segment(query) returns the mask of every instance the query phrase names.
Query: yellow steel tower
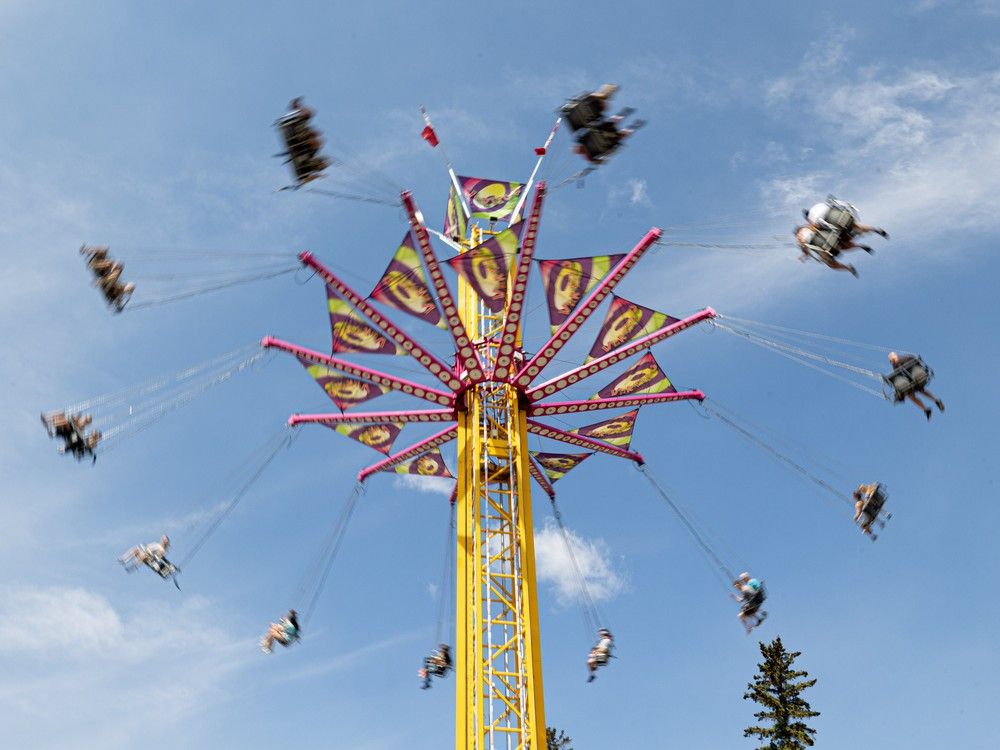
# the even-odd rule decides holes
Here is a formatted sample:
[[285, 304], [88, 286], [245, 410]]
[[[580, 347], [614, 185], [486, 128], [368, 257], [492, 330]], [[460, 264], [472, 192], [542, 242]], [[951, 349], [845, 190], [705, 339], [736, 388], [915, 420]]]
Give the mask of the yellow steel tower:
[[[489, 381], [469, 387], [464, 393], [464, 410], [458, 414], [457, 572], [456, 683], [456, 750], [538, 749], [545, 748], [545, 729], [527, 438], [526, 415], [514, 386], [505, 382]], [[507, 311], [491, 313], [468, 283], [462, 280], [459, 286], [459, 306], [466, 329], [474, 339], [486, 370], [492, 372], [498, 358]], [[480, 229], [472, 227], [471, 247], [480, 244]]]

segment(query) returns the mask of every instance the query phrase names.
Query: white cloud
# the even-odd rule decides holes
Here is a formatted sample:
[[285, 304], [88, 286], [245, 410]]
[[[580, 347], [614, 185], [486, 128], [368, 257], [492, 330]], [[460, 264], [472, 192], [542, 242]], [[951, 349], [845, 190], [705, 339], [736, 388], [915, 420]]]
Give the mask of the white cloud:
[[[887, 227], [895, 237], [920, 236], [964, 230], [994, 231], [1000, 227], [1000, 218], [992, 207], [1000, 186], [1000, 130], [996, 126], [996, 113], [1000, 107], [1000, 69], [962, 76], [925, 68], [899, 71], [865, 70], [851, 75], [841, 50], [833, 55], [834, 62], [823, 78], [840, 82], [826, 88], [812, 86], [816, 58], [824, 53], [813, 48], [796, 74], [774, 81], [768, 88], [771, 101], [799, 111], [816, 129], [807, 135], [826, 150], [807, 171], [776, 176], [762, 186], [769, 209], [777, 213], [796, 211], [831, 192], [860, 206], [864, 220]], [[928, 220], [931, 216], [947, 220]]]
[[608, 191], [607, 195], [608, 207], [615, 207], [626, 201], [630, 206], [650, 208], [654, 205], [648, 195], [648, 184], [646, 179], [632, 178], [623, 183], [611, 186]]
[[[621, 592], [625, 585], [624, 575], [612, 562], [610, 549], [602, 539], [587, 540], [567, 528], [568, 543], [572, 550], [572, 556], [557, 525], [550, 518], [541, 529], [537, 529], [535, 535], [536, 571], [539, 582], [549, 584], [554, 588], [557, 599], [561, 604], [583, 601], [587, 592], [595, 602], [609, 600]], [[586, 593], [580, 579], [581, 573], [586, 583]], [[574, 557], [579, 570], [574, 564]]]
[[644, 179], [630, 179], [629, 184], [631, 191], [629, 201], [632, 206], [640, 206], [651, 207], [652, 205], [647, 192], [647, 181]]
[[[227, 697], [225, 689], [231, 675], [248, 665], [258, 654], [250, 638], [235, 638], [215, 624], [227, 618], [209, 600], [199, 596], [135, 605], [126, 613], [119, 612], [105, 597], [78, 587], [8, 587], [0, 590], [0, 648], [5, 666], [0, 678], [0, 698], [5, 708], [5, 719], [0, 729], [0, 744], [40, 749], [70, 747], [126, 748], [177, 725]], [[156, 689], [142, 689], [151, 679]]]
[[406, 474], [397, 476], [393, 483], [394, 488], [430, 494], [438, 494], [450, 496], [455, 486], [455, 480], [443, 477], [421, 476]]
[[104, 598], [81, 589], [56, 587], [44, 589], [23, 589], [6, 592], [0, 603], [0, 653], [25, 653], [51, 655], [90, 653], [113, 645], [122, 639], [124, 627], [118, 615]]

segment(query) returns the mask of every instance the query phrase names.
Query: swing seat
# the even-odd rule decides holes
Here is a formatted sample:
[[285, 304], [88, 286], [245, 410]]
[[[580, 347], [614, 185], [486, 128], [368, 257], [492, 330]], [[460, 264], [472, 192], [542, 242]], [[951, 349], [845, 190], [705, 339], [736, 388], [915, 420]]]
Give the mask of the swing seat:
[[933, 372], [920, 357], [916, 357], [911, 361], [901, 365], [884, 378], [888, 385], [892, 388], [894, 397], [896, 402], [902, 402], [910, 394], [923, 390], [933, 377]]
[[818, 252], [824, 262], [828, 262], [839, 255], [842, 236], [841, 230], [816, 229], [809, 244], [812, 248]]
[[[883, 484], [877, 483], [873, 489], [865, 496], [858, 522], [859, 527], [863, 530], [867, 529], [875, 541], [876, 537], [871, 528], [877, 524], [883, 527], [892, 515], [885, 515], [883, 511], [888, 498], [888, 494]], [[867, 525], [863, 520], [867, 516]]]
[[602, 114], [596, 98], [590, 93], [584, 93], [567, 101], [559, 111], [573, 132], [593, 126], [600, 121]]
[[277, 119], [274, 124], [286, 137], [286, 140], [296, 135], [303, 126], [307, 127], [311, 117], [302, 111], [297, 109], [288, 112]]
[[875, 521], [881, 513], [888, 498], [887, 492], [882, 484], [876, 483], [873, 489], [866, 495], [862, 508], [862, 513], [866, 513]]
[[838, 204], [832, 204], [827, 214], [825, 220], [843, 232], [850, 234], [853, 230], [856, 222], [856, 218], [852, 212]]
[[617, 129], [612, 125], [590, 128], [577, 139], [577, 143], [581, 146], [590, 160], [600, 162], [605, 160], [621, 146], [622, 138]]
[[763, 604], [767, 598], [763, 582], [761, 582], [760, 588], [754, 593], [752, 597], [741, 604], [740, 611], [743, 614], [751, 615], [757, 612]]
[[298, 110], [293, 110], [277, 120], [275, 124], [286, 150], [278, 156], [287, 157], [286, 162], [291, 164], [296, 181], [297, 188], [319, 177], [321, 172], [329, 166], [329, 160], [319, 154], [319, 147], [312, 148], [308, 145], [311, 140], [318, 139], [322, 143], [322, 134], [310, 125], [310, 117]]
[[129, 284], [126, 284], [122, 294], [112, 302], [108, 303], [115, 313], [121, 313], [129, 302], [134, 292], [134, 284], [131, 289]]
[[438, 677], [445, 677], [449, 671], [449, 667], [445, 665], [433, 662], [429, 660], [428, 661], [426, 670], [429, 674]]
[[147, 558], [144, 564], [163, 579], [168, 580], [181, 571], [172, 563], [168, 559], [152, 556]]

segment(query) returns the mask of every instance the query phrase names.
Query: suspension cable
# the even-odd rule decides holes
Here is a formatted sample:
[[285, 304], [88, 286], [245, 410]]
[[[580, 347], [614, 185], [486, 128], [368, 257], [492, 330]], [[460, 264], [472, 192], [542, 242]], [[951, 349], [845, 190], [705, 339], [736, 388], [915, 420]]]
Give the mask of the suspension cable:
[[764, 243], [741, 243], [697, 242], [666, 240], [659, 240], [653, 244], [660, 246], [711, 249], [755, 250], [778, 249], [786, 247], [791, 243], [772, 241]]
[[710, 323], [713, 328], [738, 336], [749, 342], [775, 352], [785, 357], [847, 384], [868, 394], [884, 400], [888, 398], [884, 392], [854, 381], [818, 366], [815, 362], [842, 369], [873, 380], [884, 381], [883, 376], [878, 372], [839, 361], [827, 356], [817, 354], [785, 342], [771, 340], [750, 331], [721, 323], [714, 320]]
[[753, 342], [785, 351], [801, 357], [807, 358], [852, 372], [875, 380], [882, 381], [884, 377], [879, 373], [869, 369], [855, 366], [820, 354], [813, 353], [789, 343], [769, 339], [751, 331], [713, 322], [714, 325], [725, 331], [741, 336]]
[[361, 202], [397, 207], [401, 205], [400, 200], [392, 201], [376, 198], [357, 195], [319, 188], [306, 188], [302, 190], [305, 192], [341, 199], [351, 200]]
[[299, 270], [299, 265], [274, 271], [245, 276], [228, 281], [172, 294], [162, 296], [151, 299], [130, 304], [124, 307], [122, 312], [132, 311], [165, 304], [197, 296], [232, 287], [289, 274]]
[[[305, 575], [299, 589], [298, 599], [304, 601], [309, 594], [308, 602], [303, 610], [303, 625], [308, 624], [320, 596], [323, 591], [341, 547], [349, 523], [355, 511], [359, 499], [364, 493], [364, 486], [359, 482], [354, 486], [324, 543], [314, 565]], [[319, 575], [311, 586], [313, 575]]]
[[682, 522], [701, 549], [718, 570], [724, 575], [726, 589], [736, 577], [732, 571], [708, 543], [692, 522], [675, 502], [670, 498], [662, 487], [649, 471], [645, 464], [636, 464], [637, 469], [642, 473], [653, 488], [661, 498], [673, 511]]
[[[102, 439], [101, 451], [106, 452], [114, 448], [126, 437], [134, 436], [145, 430], [165, 415], [186, 405], [205, 392], [229, 380], [235, 375], [248, 369], [261, 360], [272, 355], [268, 351], [258, 347], [258, 352], [238, 362], [221, 372], [202, 382], [197, 382], [177, 394], [168, 394], [159, 399], [142, 404], [128, 406], [128, 414], [125, 421], [106, 431]], [[115, 416], [111, 415], [101, 421], [113, 421]]]
[[454, 597], [452, 593], [455, 583], [456, 572], [454, 563], [457, 543], [455, 537], [457, 525], [456, 521], [457, 503], [450, 504], [449, 523], [446, 535], [444, 561], [442, 569], [441, 583], [438, 590], [439, 598], [436, 628], [435, 633], [435, 643], [441, 643], [444, 629], [444, 622], [447, 616], [449, 603], [454, 604]]
[[881, 346], [823, 334], [747, 319], [726, 315], [719, 314], [716, 319], [723, 319], [747, 326], [754, 326], [769, 329], [787, 334], [792, 334], [807, 338], [822, 340], [880, 352], [889, 352], [893, 347]]
[[709, 398], [702, 402], [702, 408], [710, 415], [718, 419], [747, 439], [769, 453], [795, 471], [827, 492], [836, 499], [841, 500], [852, 506], [854, 502], [852, 497], [842, 492], [828, 482], [818, 476], [796, 461], [780, 451], [735, 421], [733, 417], [727, 416], [707, 403]]
[[136, 398], [164, 388], [171, 384], [194, 378], [198, 375], [221, 366], [225, 367], [235, 360], [242, 360], [250, 354], [260, 350], [259, 342], [255, 344], [231, 351], [207, 361], [180, 371], [171, 375], [157, 375], [143, 382], [118, 391], [100, 395], [80, 402], [63, 407], [62, 411], [68, 414], [77, 414], [99, 407], [115, 407], [120, 406], [132, 398]]
[[560, 509], [554, 497], [551, 502], [551, 508], [572, 564], [580, 585], [580, 589], [584, 597], [584, 610], [585, 620], [590, 632], [596, 632], [602, 625], [602, 618], [589, 589], [586, 578], [578, 561], [567, 529], [564, 523]]
[[283, 426], [281, 430], [273, 436], [264, 444], [263, 449], [274, 443], [273, 448], [245, 481], [240, 484], [228, 502], [220, 511], [193, 545], [179, 565], [180, 569], [186, 567], [220, 526], [226, 518], [230, 516], [242, 499], [282, 449], [290, 447], [297, 437], [297, 433], [287, 426]]

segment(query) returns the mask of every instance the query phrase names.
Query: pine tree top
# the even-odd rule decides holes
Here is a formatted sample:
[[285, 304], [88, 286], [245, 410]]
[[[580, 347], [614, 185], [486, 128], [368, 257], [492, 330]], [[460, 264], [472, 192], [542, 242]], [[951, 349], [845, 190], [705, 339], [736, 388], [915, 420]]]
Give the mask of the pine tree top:
[[752, 682], [748, 683], [744, 699], [753, 701], [763, 708], [753, 715], [761, 724], [744, 729], [744, 736], [753, 736], [765, 742], [759, 750], [797, 750], [814, 745], [813, 738], [817, 732], [801, 720], [819, 716], [801, 696], [803, 691], [815, 685], [817, 679], [806, 679], [809, 673], [792, 668], [794, 661], [802, 652], [787, 652], [779, 636], [770, 643], [759, 643], [763, 659]]

